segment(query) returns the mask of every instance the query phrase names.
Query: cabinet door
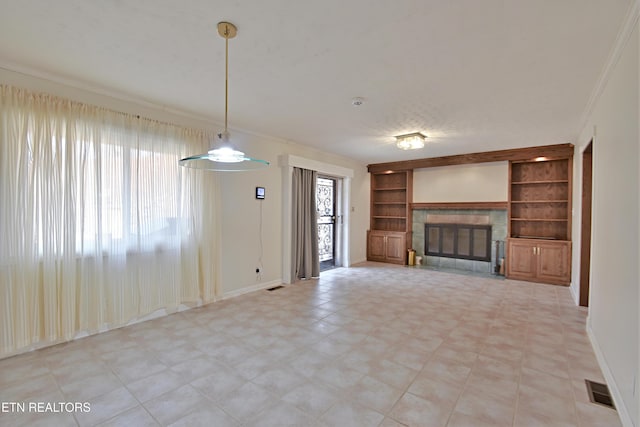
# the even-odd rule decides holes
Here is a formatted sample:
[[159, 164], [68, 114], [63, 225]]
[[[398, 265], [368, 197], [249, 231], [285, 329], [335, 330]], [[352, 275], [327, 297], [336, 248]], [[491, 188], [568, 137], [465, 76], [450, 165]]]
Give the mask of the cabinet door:
[[509, 239], [507, 243], [508, 244], [507, 271], [507, 277], [517, 279], [530, 280], [535, 279], [537, 267], [535, 253], [535, 242], [527, 241], [521, 241]]
[[570, 283], [570, 268], [571, 242], [565, 241], [559, 241], [557, 242], [541, 242], [537, 244], [537, 258], [538, 262], [537, 269], [537, 275], [539, 280], [545, 282], [562, 284], [566, 284]]
[[385, 261], [386, 253], [385, 243], [386, 241], [386, 237], [385, 233], [370, 231], [368, 238], [368, 259], [374, 261]]
[[388, 234], [386, 244], [386, 257], [389, 262], [404, 264], [405, 263], [406, 245], [406, 238], [404, 234]]

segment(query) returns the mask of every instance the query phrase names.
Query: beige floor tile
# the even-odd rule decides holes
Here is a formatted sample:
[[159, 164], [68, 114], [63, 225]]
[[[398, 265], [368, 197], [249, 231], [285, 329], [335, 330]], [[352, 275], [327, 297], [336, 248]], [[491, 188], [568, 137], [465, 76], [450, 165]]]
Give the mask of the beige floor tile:
[[196, 407], [208, 406], [212, 404], [201, 394], [194, 388], [189, 385], [185, 385], [181, 387], [154, 398], [148, 401], [143, 404], [147, 411], [157, 420], [164, 425], [172, 423], [185, 416]]
[[320, 419], [321, 425], [329, 427], [338, 426], [363, 427], [376, 427], [384, 420], [384, 415], [364, 407], [356, 403], [352, 403], [347, 401], [342, 401], [331, 407]]
[[42, 396], [60, 392], [59, 391], [58, 386], [53, 376], [49, 374], [28, 378], [23, 381], [14, 382], [10, 386], [0, 387], [0, 402], [12, 402], [35, 401], [39, 401]]
[[456, 363], [457, 362], [442, 360], [432, 360], [425, 365], [422, 373], [428, 375], [430, 378], [460, 386], [466, 382], [468, 377], [471, 372], [471, 367]]
[[84, 363], [93, 361], [96, 357], [96, 353], [81, 348], [65, 351], [47, 352], [43, 350], [43, 357], [46, 361], [47, 366], [52, 369], [67, 365]]
[[163, 370], [139, 380], [127, 384], [127, 388], [140, 402], [144, 402], [178, 388], [186, 384], [187, 381], [175, 372], [168, 369]]
[[78, 425], [72, 414], [65, 413], [63, 414], [51, 414], [35, 413], [33, 414], [4, 414], [0, 419], [0, 426], [15, 427], [74, 427]]
[[247, 380], [233, 370], [224, 368], [214, 372], [215, 373], [209, 372], [210, 375], [195, 380], [190, 384], [197, 389], [205, 396], [215, 402], [219, 401], [229, 394], [248, 382]]
[[[561, 397], [571, 396], [573, 387], [571, 381], [566, 378], [560, 377], [524, 367], [523, 366], [521, 373], [520, 385], [532, 388], [541, 393], [555, 395]], [[584, 387], [584, 381], [582, 383]]]
[[156, 427], [161, 425], [141, 406], [137, 406], [132, 409], [125, 412], [103, 423], [99, 424], [99, 427]]
[[189, 382], [202, 377], [207, 376], [210, 372], [214, 372], [225, 368], [225, 366], [211, 357], [205, 356], [204, 356], [193, 359], [184, 361], [174, 365], [170, 369], [186, 382]]
[[306, 377], [303, 376], [288, 369], [280, 368], [268, 370], [251, 380], [254, 383], [270, 391], [276, 396], [281, 396], [292, 389], [306, 381]]
[[313, 351], [306, 351], [299, 354], [294, 358], [290, 360], [288, 364], [293, 370], [306, 377], [309, 378], [333, 361], [333, 357]]
[[204, 353], [193, 346], [188, 344], [184, 344], [186, 345], [177, 346], [157, 353], [156, 355], [159, 361], [163, 363], [168, 366], [172, 366], [183, 362], [188, 360], [192, 360], [204, 356]]
[[382, 422], [378, 427], [406, 427], [406, 425], [400, 423], [392, 419], [387, 417]]
[[418, 371], [388, 360], [382, 360], [376, 364], [376, 369], [372, 372], [369, 375], [391, 386], [401, 390], [405, 390], [417, 376]]
[[403, 391], [395, 388], [376, 379], [368, 376], [365, 376], [356, 384], [348, 389], [345, 394], [352, 397], [357, 403], [383, 414], [388, 413], [402, 395]]
[[515, 407], [514, 403], [512, 399], [504, 400], [500, 398], [493, 396], [493, 398], [487, 399], [487, 395], [480, 391], [468, 389], [464, 391], [458, 400], [454, 409], [454, 413], [460, 413], [476, 419], [480, 422], [490, 424], [497, 426], [508, 426], [513, 422]]
[[331, 357], [338, 357], [344, 354], [353, 349], [354, 345], [343, 340], [337, 339], [332, 337], [332, 333], [324, 338], [318, 341], [309, 347], [312, 350], [317, 351]]
[[487, 343], [485, 340], [485, 344], [480, 353], [480, 355], [503, 360], [520, 363], [524, 355], [524, 351], [522, 347], [508, 343], [503, 343], [499, 344], [493, 343]]
[[423, 371], [413, 382], [409, 388], [408, 392], [433, 403], [442, 408], [447, 408], [451, 411], [463, 390], [464, 385], [456, 385], [439, 380], [435, 380]]
[[[511, 423], [507, 424], [497, 424], [493, 421], [488, 421], [475, 415], [469, 415], [459, 412], [454, 412], [449, 419], [446, 425], [448, 427], [498, 427], [511, 426]], [[529, 427], [537, 427], [536, 425], [532, 425]]]
[[559, 423], [562, 422], [569, 424], [578, 424], [576, 409], [576, 404], [572, 395], [562, 397], [557, 395], [542, 393], [538, 390], [525, 385], [519, 385], [519, 391], [517, 409], [517, 416], [522, 419], [526, 419], [532, 417], [542, 417]]
[[316, 420], [296, 407], [286, 402], [279, 401], [262, 411], [252, 419], [243, 425], [247, 427], [293, 427], [306, 426], [313, 427], [317, 425]]
[[314, 375], [313, 379], [321, 382], [327, 385], [344, 390], [354, 386], [364, 375], [363, 373], [357, 370], [332, 363], [321, 369]]
[[548, 355], [544, 355], [528, 352], [526, 352], [523, 361], [523, 367], [535, 370], [556, 376], [569, 379], [570, 378], [569, 371], [569, 364], [566, 358], [559, 359], [553, 356], [553, 353], [549, 353]]
[[152, 375], [166, 370], [168, 366], [155, 358], [151, 358], [144, 360], [138, 360], [131, 363], [120, 366], [113, 369], [114, 372], [124, 384], [129, 384]]
[[342, 392], [337, 389], [317, 383], [307, 382], [296, 387], [283, 396], [282, 400], [291, 404], [312, 417], [317, 418], [341, 399]]
[[567, 420], [554, 418], [553, 416], [548, 416], [544, 413], [517, 410], [513, 426], [516, 427], [536, 427], [540, 426], [567, 427], [579, 427], [577, 421]]
[[342, 425], [422, 426], [509, 425], [509, 413], [515, 426], [620, 426], [616, 412], [588, 402], [584, 378], [604, 382], [585, 329], [587, 311], [575, 306], [567, 288], [516, 281], [466, 276], [385, 264], [368, 263], [347, 269], [336, 269], [323, 273], [321, 279], [301, 282], [273, 292], [259, 291], [176, 314], [0, 361], [0, 401], [89, 399], [92, 412], [58, 416], [35, 414], [1, 414], [0, 425], [96, 425], [140, 425], [171, 424], [181, 425], [294, 424], [327, 426]]
[[86, 426], [98, 424], [108, 420], [122, 413], [139, 405], [139, 403], [131, 393], [125, 387], [120, 388], [98, 397], [94, 398], [89, 401], [90, 405], [90, 412], [75, 413], [74, 415], [80, 426]]
[[510, 381], [517, 382], [520, 377], [520, 373], [521, 365], [519, 361], [513, 361], [493, 358], [488, 356], [480, 355], [472, 368], [472, 372], [482, 376], [499, 377]]
[[391, 418], [405, 425], [415, 427], [434, 427], [445, 426], [450, 414], [450, 409], [442, 407], [435, 403], [421, 398], [409, 393], [405, 393], [401, 399], [396, 404], [389, 414]]
[[239, 422], [231, 417], [219, 408], [213, 405], [210, 405], [205, 407], [197, 407], [191, 410], [184, 416], [169, 425], [171, 427], [209, 427], [213, 426], [218, 427], [236, 427], [241, 426]]
[[243, 423], [248, 421], [267, 407], [275, 403], [276, 399], [271, 392], [255, 384], [249, 382], [220, 399], [218, 404], [224, 411], [235, 419]]
[[72, 413], [45, 413], [29, 410], [29, 402], [63, 402], [66, 400], [58, 390], [51, 393], [39, 395], [37, 399], [24, 401], [16, 400], [1, 400], [6, 404], [13, 403], [15, 404], [20, 403], [24, 406], [13, 405], [3, 409], [3, 411], [9, 411], [0, 413], [0, 426], [5, 427], [47, 427], [54, 426], [65, 427], [78, 426]]
[[467, 390], [482, 393], [486, 395], [487, 399], [496, 398], [511, 402], [515, 404], [518, 394], [518, 381], [509, 379], [491, 374], [484, 373], [472, 372], [467, 381], [465, 386]]
[[619, 416], [615, 410], [591, 403], [583, 403], [579, 402], [576, 404], [580, 426], [583, 427], [621, 427], [622, 425]]
[[123, 386], [122, 382], [118, 378], [115, 374], [108, 372], [90, 376], [83, 377], [67, 383], [63, 382], [59, 382], [62, 391], [68, 401], [89, 401], [95, 397], [107, 393]]

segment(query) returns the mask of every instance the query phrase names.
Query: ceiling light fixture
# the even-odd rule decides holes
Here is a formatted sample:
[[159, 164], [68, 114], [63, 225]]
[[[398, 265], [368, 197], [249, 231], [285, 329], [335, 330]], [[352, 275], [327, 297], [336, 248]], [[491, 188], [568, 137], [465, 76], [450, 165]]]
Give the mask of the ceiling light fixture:
[[235, 149], [229, 144], [230, 136], [228, 130], [228, 46], [228, 40], [235, 37], [237, 33], [237, 28], [232, 23], [226, 22], [220, 22], [217, 26], [219, 35], [225, 39], [225, 114], [224, 131], [216, 135], [219, 141], [218, 146], [213, 148], [204, 154], [196, 155], [184, 158], [179, 161], [180, 166], [198, 169], [217, 171], [241, 171], [257, 169], [269, 166], [269, 162], [264, 160], [255, 159], [248, 157], [242, 152]]
[[426, 136], [419, 132], [418, 132], [408, 134], [396, 136], [396, 143], [397, 147], [404, 150], [417, 149], [424, 147], [424, 141], [426, 138]]

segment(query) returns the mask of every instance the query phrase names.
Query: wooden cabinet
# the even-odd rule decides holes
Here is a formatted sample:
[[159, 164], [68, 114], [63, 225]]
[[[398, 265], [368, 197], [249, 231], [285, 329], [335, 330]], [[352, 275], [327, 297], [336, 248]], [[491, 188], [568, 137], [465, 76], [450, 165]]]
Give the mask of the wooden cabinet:
[[402, 264], [406, 263], [407, 246], [406, 237], [406, 233], [400, 232], [394, 232], [370, 230], [368, 234], [368, 242], [367, 251], [369, 260], [374, 261]]
[[571, 197], [572, 156], [549, 159], [543, 157], [529, 161], [512, 161], [509, 165], [509, 227], [507, 247], [506, 274], [509, 278], [565, 285], [569, 284], [571, 279]]
[[405, 264], [407, 250], [411, 240], [411, 215], [410, 204], [412, 200], [412, 183], [413, 175], [411, 170], [395, 171], [376, 173], [371, 174], [370, 230], [368, 234], [367, 245], [367, 260]]
[[535, 239], [507, 239], [507, 277], [514, 279], [564, 285], [569, 284], [571, 279], [571, 241], [547, 241]]

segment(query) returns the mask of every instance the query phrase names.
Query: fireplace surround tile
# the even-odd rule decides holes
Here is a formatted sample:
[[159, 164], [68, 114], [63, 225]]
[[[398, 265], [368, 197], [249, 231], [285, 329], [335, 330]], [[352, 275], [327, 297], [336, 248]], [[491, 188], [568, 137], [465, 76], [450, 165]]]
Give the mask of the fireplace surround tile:
[[[496, 262], [495, 246], [497, 241], [501, 241], [501, 248], [500, 257], [504, 257], [504, 245], [507, 235], [507, 209], [479, 209], [475, 210], [449, 209], [414, 209], [412, 217], [412, 246], [416, 251], [416, 255], [422, 257], [422, 265], [445, 269], [458, 270], [462, 272], [493, 273]], [[471, 224], [478, 221], [492, 226], [491, 258], [491, 262], [449, 258], [432, 256], [425, 256], [424, 242], [425, 238], [425, 223], [434, 222], [434, 218], [445, 223], [452, 222]], [[488, 217], [488, 221], [483, 220]]]

